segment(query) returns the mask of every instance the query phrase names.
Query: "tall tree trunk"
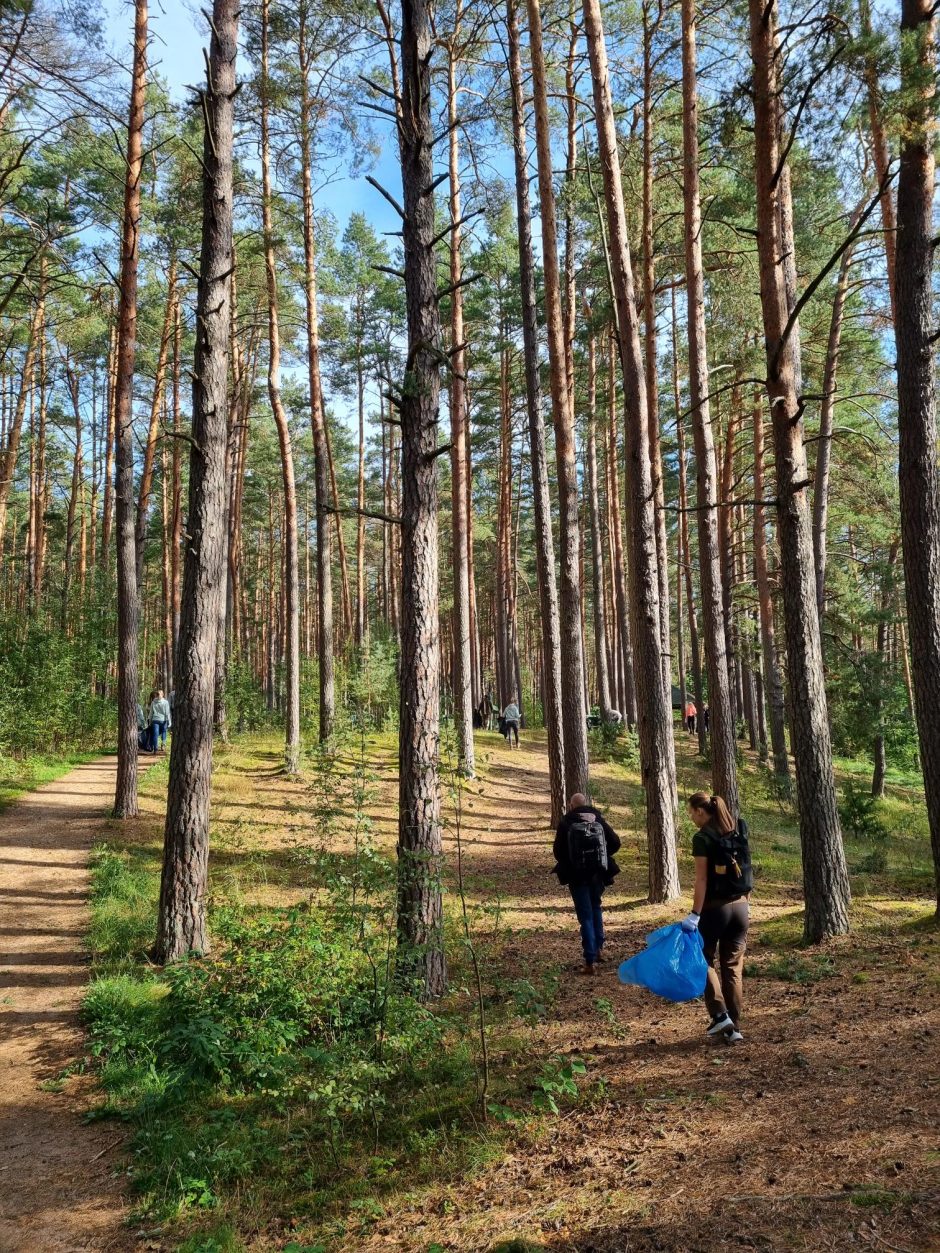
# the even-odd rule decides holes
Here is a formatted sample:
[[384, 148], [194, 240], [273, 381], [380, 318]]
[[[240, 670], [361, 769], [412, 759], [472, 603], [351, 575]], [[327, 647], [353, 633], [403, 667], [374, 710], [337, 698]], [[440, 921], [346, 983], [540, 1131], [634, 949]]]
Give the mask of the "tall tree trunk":
[[262, 0], [261, 53], [261, 132], [262, 210], [268, 314], [269, 361], [268, 366], [268, 392], [277, 430], [281, 462], [284, 498], [285, 608], [285, 769], [289, 775], [299, 771], [300, 734], [299, 581], [296, 489], [292, 442], [287, 413], [281, 395], [278, 298], [273, 226], [273, 211], [270, 167], [268, 49], [270, 0]]
[[763, 675], [769, 709], [771, 747], [774, 772], [781, 778], [789, 778], [789, 758], [786, 741], [786, 714], [783, 682], [777, 656], [776, 635], [768, 566], [765, 507], [763, 404], [761, 391], [755, 391], [753, 418], [754, 488], [753, 529], [754, 567], [759, 611]]
[[117, 341], [117, 320], [113, 319], [109, 337], [109, 352], [106, 369], [107, 373], [107, 425], [104, 462], [104, 480], [101, 537], [101, 568], [108, 571], [113, 517], [114, 460], [116, 447], [115, 427]]
[[916, 715], [940, 914], [940, 639], [940, 465], [938, 459], [932, 311], [933, 243], [932, 211], [935, 175], [936, 108], [934, 18], [930, 0], [902, 0], [902, 87], [904, 91], [904, 138], [901, 151], [897, 206], [896, 301], [897, 313], [895, 325], [898, 383], [899, 470], [902, 543]]
[[179, 633], [181, 602], [182, 489], [182, 469], [181, 376], [181, 307], [178, 299], [174, 311], [174, 336], [172, 390], [173, 429], [172, 470], [171, 573], [171, 599], [172, 633], [174, 656]]
[[317, 270], [312, 183], [312, 136], [310, 128], [310, 79], [312, 55], [307, 43], [308, 0], [300, 0], [299, 57], [301, 73], [301, 144], [308, 379], [314, 459], [316, 523], [317, 613], [317, 649], [319, 676], [319, 742], [326, 743], [333, 734], [335, 719], [335, 688], [332, 559], [329, 512], [330, 482], [330, 458], [322, 393], [317, 296]]
[[660, 22], [661, 7], [655, 23], [650, 23], [648, 2], [642, 5], [643, 25], [643, 137], [642, 144], [643, 166], [642, 201], [643, 302], [647, 403], [649, 414], [650, 454], [656, 512], [656, 532], [664, 679], [670, 694], [672, 683], [669, 570], [662, 455], [660, 434], [655, 276], [655, 253], [653, 195], [654, 175], [652, 110], [653, 106], [653, 41]]
[[465, 379], [467, 364], [464, 342], [462, 275], [461, 197], [459, 167], [459, 144], [457, 94], [457, 50], [462, 8], [458, 0], [454, 31], [451, 37], [448, 60], [449, 200], [451, 222], [450, 245], [451, 321], [451, 364], [450, 399], [451, 445], [452, 556], [454, 586], [454, 700], [458, 771], [471, 778], [474, 774], [473, 707], [469, 558], [469, 540], [467, 474], [467, 438], [468, 416]]
[[6, 431], [6, 437], [0, 452], [0, 558], [2, 558], [10, 492], [15, 478], [21, 433], [26, 410], [26, 404], [33, 388], [36, 354], [44, 332], [45, 320], [45, 297], [41, 292], [35, 308], [23, 368], [17, 402]]
[[882, 577], [877, 634], [876, 650], [879, 666], [875, 679], [876, 696], [874, 706], [876, 731], [873, 748], [873, 771], [871, 793], [874, 798], [884, 798], [887, 766], [884, 723], [884, 703], [883, 694], [887, 686], [889, 617], [896, 602], [895, 587], [895, 572], [900, 544], [896, 539], [890, 546]]
[[68, 634], [76, 521], [79, 504], [83, 469], [82, 462], [83, 430], [80, 401], [78, 367], [65, 363], [75, 425], [75, 446], [73, 456], [71, 481], [66, 519], [63, 586], [60, 624], [63, 634]]
[[[719, 489], [710, 409], [701, 236], [702, 229], [699, 184], [698, 115], [695, 11], [695, 0], [682, 0], [683, 130], [683, 168], [690, 403], [696, 462], [697, 512], [702, 613], [708, 682], [712, 780], [713, 791], [724, 798], [734, 817], [739, 812], [735, 733], [727, 655], [725, 609], [722, 596], [719, 538]], [[726, 514], [731, 512], [726, 500]]]
[[117, 354], [115, 385], [115, 518], [117, 565], [118, 627], [118, 760], [114, 809], [116, 819], [137, 816], [138, 737], [137, 718], [138, 684], [138, 636], [139, 608], [134, 521], [134, 476], [133, 395], [137, 333], [137, 291], [140, 231], [140, 190], [147, 73], [148, 0], [135, 0], [135, 27], [121, 247], [121, 279], [118, 315]]
[[169, 346], [176, 301], [176, 257], [170, 259], [168, 278], [167, 300], [156, 369], [150, 416], [139, 485], [135, 526], [136, 572], [138, 587], [143, 587], [144, 565], [144, 555], [150, 498], [152, 487], [158, 439], [160, 414], [163, 401]]
[[[697, 712], [696, 730], [699, 754], [705, 757], [707, 750], [707, 736], [705, 728], [701, 656], [692, 567], [688, 520], [687, 471], [685, 449], [685, 426], [679, 381], [679, 351], [675, 285], [672, 286], [671, 297], [673, 366], [672, 373], [674, 404], [677, 417], [677, 441], [679, 476], [679, 513], [678, 530], [680, 578], [684, 575], [686, 594], [694, 698]], [[681, 717], [685, 718], [685, 705], [683, 701]]]
[[618, 317], [625, 404], [625, 436], [632, 484], [627, 500], [631, 582], [642, 773], [646, 794], [649, 855], [649, 897], [652, 902], [672, 900], [679, 892], [674, 803], [676, 793], [671, 702], [664, 675], [656, 536], [656, 515], [646, 391], [614, 117], [605, 41], [599, 0], [583, 0], [585, 30], [592, 70], [599, 159], [603, 170], [614, 294]]
[[559, 503], [561, 559], [560, 586], [560, 638], [561, 642], [565, 779], [568, 794], [588, 792], [588, 758], [586, 712], [584, 706], [584, 661], [580, 614], [579, 499], [575, 450], [574, 417], [568, 385], [560, 290], [548, 96], [542, 40], [540, 0], [527, 0], [543, 252], [544, 301], [547, 329]]
[[233, 133], [238, 21], [238, 0], [214, 0], [207, 83], [203, 96], [206, 127], [203, 148], [203, 224], [197, 300], [188, 522], [176, 679], [177, 683], [155, 958], [162, 964], [208, 949], [205, 910], [207, 880], [217, 636], [225, 590], [226, 522], [225, 507], [228, 490], [228, 384], [233, 256]]
[[775, 5], [750, 0], [750, 24], [755, 116], [755, 168], [761, 296], [767, 358], [767, 390], [770, 401], [775, 450], [778, 526], [781, 556], [781, 575], [791, 697], [790, 706], [800, 819], [805, 905], [805, 937], [810, 944], [847, 931], [850, 890], [838, 815], [815, 589], [811, 528], [807, 492], [809, 481], [803, 433], [799, 334], [795, 326], [788, 327], [791, 307], [783, 258], [793, 253], [793, 237], [781, 233], [782, 164], [778, 136], [780, 100], [778, 86]]
[[[360, 661], [367, 646], [367, 605], [365, 551], [365, 474], [366, 452], [365, 421], [365, 384], [362, 340], [356, 346], [358, 437], [356, 539], [356, 598], [355, 643]], [[364, 312], [360, 309], [358, 319], [359, 327], [364, 329]]]
[[863, 74], [867, 95], [869, 121], [875, 170], [880, 188], [880, 202], [888, 287], [892, 324], [896, 325], [897, 317], [896, 288], [896, 243], [897, 223], [889, 176], [890, 156], [883, 115], [884, 102], [879, 80], [876, 52], [871, 44], [872, 32], [869, 0], [859, 0], [860, 34], [870, 43], [864, 54]]
[[[592, 556], [592, 578], [595, 654], [599, 702], [602, 718], [607, 719], [612, 708], [608, 667], [607, 627], [603, 593], [604, 569], [599, 504], [596, 440], [596, 345], [593, 329], [588, 338], [588, 373], [587, 492], [590, 523]], [[589, 322], [591, 315], [588, 309], [587, 315]]]
[[408, 353], [400, 409], [402, 444], [402, 573], [399, 778], [398, 900], [399, 969], [426, 997], [441, 996], [446, 986], [441, 887], [442, 857], [438, 765], [440, 670], [437, 487], [436, 457], [442, 341], [436, 286], [431, 103], [432, 12], [427, 0], [403, 0], [401, 40], [402, 117], [398, 127], [404, 203], [403, 238], [408, 337]]
[[842, 255], [837, 285], [831, 313], [825, 362], [814, 480], [813, 507], [813, 532], [817, 611], [821, 625], [825, 610], [825, 589], [827, 558], [827, 534], [829, 486], [838, 366], [852, 248], [848, 247]]
[[548, 740], [549, 771], [553, 826], [558, 823], [566, 807], [563, 728], [562, 723], [561, 643], [551, 505], [539, 365], [537, 309], [528, 182], [528, 143], [526, 133], [522, 67], [515, 0], [507, 0], [506, 11], [512, 103], [513, 141], [526, 391], [534, 512], [534, 520], [542, 636], [544, 717]]
[[607, 414], [607, 459], [610, 470], [610, 519], [614, 534], [614, 588], [617, 605], [617, 625], [620, 637], [620, 651], [623, 658], [624, 707], [621, 711], [628, 727], [635, 727], [637, 723], [636, 682], [633, 664], [633, 641], [630, 623], [630, 598], [627, 587], [627, 567], [623, 552], [623, 525], [620, 514], [620, 472], [618, 468], [619, 444], [617, 433], [617, 342], [612, 331], [608, 346], [609, 350], [607, 374], [608, 381]]

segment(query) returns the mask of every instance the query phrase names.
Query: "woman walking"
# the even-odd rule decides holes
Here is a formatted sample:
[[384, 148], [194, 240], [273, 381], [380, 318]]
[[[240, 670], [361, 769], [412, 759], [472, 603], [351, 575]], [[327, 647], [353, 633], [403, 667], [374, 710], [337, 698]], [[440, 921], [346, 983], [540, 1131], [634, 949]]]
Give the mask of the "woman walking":
[[[747, 825], [742, 818], [734, 821], [723, 798], [696, 791], [688, 800], [689, 813], [697, 828], [692, 845], [696, 873], [692, 912], [681, 923], [684, 931], [700, 930], [709, 971], [704, 996], [711, 1019], [707, 1029], [707, 1035], [733, 1044], [744, 1040], [740, 1028], [743, 993], [743, 967], [749, 923], [749, 897], [753, 884]], [[718, 971], [714, 966], [717, 955]]]

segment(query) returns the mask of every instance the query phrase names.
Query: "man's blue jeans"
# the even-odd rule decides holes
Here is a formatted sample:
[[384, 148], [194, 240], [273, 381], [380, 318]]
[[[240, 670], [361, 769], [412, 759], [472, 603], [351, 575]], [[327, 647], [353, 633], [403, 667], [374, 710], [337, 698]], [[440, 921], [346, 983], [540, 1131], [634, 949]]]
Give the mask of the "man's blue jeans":
[[151, 723], [151, 752], [156, 753], [159, 747], [165, 747], [167, 732], [167, 725], [165, 721], [155, 721]]
[[594, 964], [597, 960], [605, 938], [602, 910], [602, 896], [605, 885], [598, 883], [569, 884], [569, 889], [572, 897], [580, 927], [585, 964]]

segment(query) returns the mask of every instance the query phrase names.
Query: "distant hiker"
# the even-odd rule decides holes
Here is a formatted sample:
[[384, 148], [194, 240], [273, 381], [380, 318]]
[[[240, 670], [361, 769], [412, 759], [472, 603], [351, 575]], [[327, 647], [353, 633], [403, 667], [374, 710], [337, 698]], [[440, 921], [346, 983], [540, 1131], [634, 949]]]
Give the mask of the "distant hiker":
[[[740, 1030], [743, 989], [743, 967], [749, 923], [749, 896], [753, 886], [753, 875], [746, 822], [741, 818], [735, 821], [722, 798], [697, 792], [688, 798], [689, 813], [698, 830], [692, 842], [696, 873], [692, 912], [682, 922], [683, 931], [700, 930], [704, 944], [704, 953], [709, 969], [704, 997], [711, 1019], [706, 1031], [709, 1036], [734, 1044], [744, 1039]], [[717, 953], [719, 972], [713, 967]]]
[[707, 702], [704, 706], [702, 715], [703, 719], [703, 727], [706, 734], [709, 732], [709, 724], [710, 716]]
[[493, 714], [493, 703], [488, 690], [484, 695], [479, 708], [479, 712], [481, 719], [481, 724], [482, 728], [487, 730], [491, 729], [491, 722]]
[[137, 718], [138, 744], [138, 750], [146, 750], [149, 745], [149, 724], [142, 705], [139, 701], [136, 707]]
[[690, 700], [686, 703], [685, 710], [685, 721], [686, 729], [689, 734], [694, 734], [696, 729], [696, 717], [697, 711], [695, 703]]
[[521, 720], [521, 712], [515, 701], [510, 701], [502, 711], [502, 718], [505, 728], [503, 733], [510, 747], [513, 748], [513, 736], [515, 740], [515, 748], [519, 747], [519, 735]]
[[483, 729], [484, 725], [484, 719], [482, 711], [482, 706], [474, 707], [472, 715], [472, 725], [475, 730]]
[[553, 873], [557, 874], [560, 883], [569, 887], [580, 928], [584, 962], [582, 973], [592, 975], [596, 973], [597, 963], [604, 960], [603, 951], [605, 936], [602, 909], [602, 894], [620, 871], [614, 859], [621, 846], [620, 838], [584, 794], [576, 793], [569, 799], [568, 810], [559, 823], [554, 841], [553, 852], [556, 862]]
[[172, 721], [170, 706], [162, 690], [158, 690], [154, 693], [149, 713], [150, 723], [150, 746], [153, 753], [158, 752], [158, 746], [165, 751], [166, 737]]

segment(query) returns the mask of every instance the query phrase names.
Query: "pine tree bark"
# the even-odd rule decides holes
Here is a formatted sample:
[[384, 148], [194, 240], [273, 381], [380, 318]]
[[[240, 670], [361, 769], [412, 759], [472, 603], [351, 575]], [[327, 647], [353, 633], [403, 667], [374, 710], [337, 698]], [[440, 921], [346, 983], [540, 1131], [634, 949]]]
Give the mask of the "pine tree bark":
[[[880, 204], [892, 325], [896, 324], [897, 317], [896, 294], [896, 245], [897, 221], [889, 176], [890, 154], [883, 115], [883, 96], [879, 79], [877, 60], [874, 50], [869, 46], [864, 55], [863, 68], [863, 79], [866, 87], [869, 122], [875, 170], [880, 188]], [[873, 38], [869, 0], [859, 0], [860, 34], [869, 41]]]
[[543, 254], [544, 304], [548, 343], [553, 420], [555, 435], [561, 557], [560, 582], [560, 638], [561, 642], [565, 779], [567, 794], [588, 792], [588, 754], [586, 712], [584, 706], [584, 658], [580, 616], [581, 602], [579, 536], [579, 499], [575, 446], [574, 417], [567, 377], [564, 330], [561, 305], [555, 202], [552, 180], [551, 136], [539, 0], [527, 0]]
[[327, 439], [320, 366], [319, 324], [317, 298], [317, 274], [312, 185], [312, 136], [310, 126], [310, 88], [311, 54], [307, 44], [308, 2], [302, 0], [299, 12], [299, 61], [301, 72], [301, 144], [308, 379], [314, 459], [317, 573], [317, 648], [319, 679], [319, 742], [324, 744], [332, 737], [335, 723], [335, 686], [332, 559], [329, 512], [331, 459]]
[[804, 938], [811, 943], [848, 931], [849, 883], [837, 808], [818, 616], [816, 607], [811, 526], [807, 493], [809, 479], [804, 442], [799, 334], [795, 326], [788, 327], [791, 306], [783, 257], [793, 256], [793, 235], [782, 231], [783, 172], [779, 142], [779, 99], [775, 5], [749, 0], [755, 119], [755, 169], [761, 297], [767, 359], [767, 390], [770, 401], [775, 452], [778, 529], [781, 554], [781, 576], [791, 698], [790, 709], [799, 806], [805, 904]]
[[603, 172], [614, 294], [617, 307], [625, 402], [625, 432], [631, 480], [627, 509], [632, 600], [633, 644], [635, 650], [642, 777], [646, 793], [650, 902], [672, 900], [679, 892], [674, 803], [676, 793], [671, 702], [664, 674], [656, 533], [656, 515], [646, 391], [612, 99], [602, 18], [599, 0], [583, 0], [584, 24], [592, 71], [598, 139], [598, 154]]
[[136, 573], [138, 588], [143, 587], [145, 546], [150, 498], [152, 488], [159, 430], [159, 421], [163, 400], [171, 334], [176, 301], [176, 259], [172, 256], [169, 267], [166, 306], [155, 374], [150, 416], [139, 485], [135, 525]]
[[831, 314], [824, 370], [823, 386], [814, 478], [813, 509], [813, 533], [817, 609], [820, 625], [824, 619], [827, 557], [827, 533], [830, 471], [838, 365], [852, 251], [850, 246], [843, 252]]
[[468, 777], [474, 777], [473, 702], [471, 634], [467, 462], [467, 432], [469, 420], [466, 391], [467, 360], [464, 345], [464, 327], [462, 279], [461, 191], [460, 187], [457, 91], [457, 53], [462, 9], [459, 0], [448, 52], [449, 204], [451, 220], [450, 244], [451, 322], [451, 366], [450, 395], [452, 551], [454, 599], [454, 704], [458, 771]]
[[907, 616], [909, 626], [914, 697], [937, 890], [937, 908], [940, 915], [940, 665], [940, 467], [938, 463], [935, 373], [932, 314], [933, 238], [932, 212], [935, 176], [936, 110], [934, 10], [928, 0], [901, 0], [902, 86], [905, 102], [897, 198], [896, 307], [895, 335], [897, 355], [900, 507]]
[[[597, 377], [595, 336], [591, 330], [588, 339], [587, 478], [586, 487], [591, 537], [592, 563], [592, 594], [594, 626], [595, 660], [599, 703], [602, 718], [608, 720], [612, 708], [608, 662], [607, 626], [603, 592], [604, 570], [601, 528], [599, 512], [599, 498], [596, 439], [596, 381]], [[586, 313], [589, 322], [591, 315], [589, 309]]]
[[442, 920], [442, 854], [438, 766], [440, 679], [437, 464], [436, 460], [442, 340], [436, 285], [431, 100], [432, 10], [426, 0], [402, 0], [401, 77], [402, 116], [398, 126], [404, 204], [403, 239], [408, 339], [408, 350], [400, 411], [402, 448], [402, 573], [399, 768], [398, 908], [398, 972], [428, 998], [442, 995], [447, 985]]
[[754, 495], [753, 526], [754, 570], [758, 599], [763, 675], [763, 680], [769, 709], [770, 737], [774, 772], [781, 778], [789, 778], [790, 765], [786, 741], [786, 714], [783, 682], [777, 655], [776, 632], [768, 566], [765, 507], [764, 438], [762, 394], [758, 390], [755, 394], [753, 413]]
[[682, 0], [683, 130], [683, 168], [690, 403], [696, 463], [696, 494], [702, 614], [709, 699], [712, 784], [715, 794], [723, 797], [734, 817], [739, 811], [737, 780], [735, 730], [732, 711], [719, 547], [719, 489], [710, 409], [701, 236], [702, 228], [699, 183], [698, 110], [695, 0]]
[[268, 365], [268, 392], [277, 430], [281, 463], [284, 499], [285, 607], [285, 771], [295, 775], [299, 769], [300, 735], [299, 575], [296, 486], [292, 442], [287, 412], [281, 395], [280, 342], [276, 261], [274, 245], [272, 192], [270, 166], [268, 52], [270, 0], [263, 0], [261, 22], [261, 130], [262, 216], [268, 313], [269, 360]]
[[549, 774], [553, 825], [557, 825], [566, 808], [563, 729], [562, 718], [561, 647], [551, 503], [539, 363], [538, 326], [528, 178], [528, 144], [526, 132], [522, 64], [519, 43], [519, 30], [515, 0], [507, 0], [506, 9], [513, 130], [513, 141], [526, 391], [534, 512], [534, 522], [542, 636], [544, 718], [548, 740]]
[[28, 400], [34, 384], [35, 362], [45, 323], [45, 295], [40, 295], [33, 315], [17, 400], [0, 449], [0, 557], [2, 559], [10, 493], [15, 476], [22, 429]]
[[140, 185], [142, 174], [142, 151], [147, 74], [148, 0], [135, 0], [135, 31], [121, 245], [121, 266], [115, 383], [115, 537], [117, 560], [118, 634], [118, 762], [113, 817], [126, 818], [137, 816], [138, 734], [137, 728], [139, 607], [134, 520], [134, 479], [133, 394], [137, 332], [137, 290], [140, 230]]
[[610, 482], [610, 498], [614, 548], [614, 580], [620, 650], [623, 659], [624, 679], [624, 718], [629, 728], [635, 728], [638, 720], [637, 699], [627, 574], [623, 545], [623, 529], [620, 503], [621, 499], [619, 472], [619, 444], [617, 414], [616, 373], [617, 348], [615, 336], [612, 330], [609, 339], [608, 380], [608, 459]]
[[155, 958], [161, 965], [208, 949], [206, 911], [216, 658], [220, 603], [224, 604], [227, 536], [229, 368], [233, 247], [233, 134], [239, 4], [236, 0], [214, 0], [207, 86], [202, 95], [204, 119], [202, 240], [197, 298], [188, 520], [177, 662], [175, 707]]

